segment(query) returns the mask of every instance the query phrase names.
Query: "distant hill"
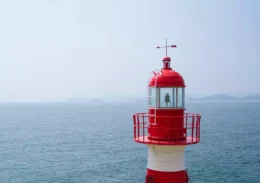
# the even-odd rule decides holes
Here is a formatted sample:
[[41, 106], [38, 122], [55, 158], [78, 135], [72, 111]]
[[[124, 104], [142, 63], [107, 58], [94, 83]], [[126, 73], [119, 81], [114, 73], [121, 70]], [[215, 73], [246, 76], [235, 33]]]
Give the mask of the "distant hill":
[[241, 97], [235, 97], [228, 95], [218, 94], [220, 95], [215, 95], [199, 98], [191, 98], [191, 100], [202, 101], [221, 101], [225, 100], [223, 101], [234, 100], [260, 100], [260, 95], [252, 95]]
[[260, 100], [260, 95], [251, 95], [249, 96], [241, 97], [242, 100]]
[[86, 102], [90, 103], [88, 102], [98, 103], [103, 101], [99, 98], [95, 98], [91, 99], [83, 97], [73, 97], [71, 98], [67, 98], [66, 101], [72, 103], [88, 103]]
[[185, 100], [193, 100], [191, 99], [194, 98], [189, 95], [185, 95]]
[[235, 100], [238, 98], [227, 95], [211, 95], [213, 96], [209, 96], [201, 98], [191, 98], [191, 100]]

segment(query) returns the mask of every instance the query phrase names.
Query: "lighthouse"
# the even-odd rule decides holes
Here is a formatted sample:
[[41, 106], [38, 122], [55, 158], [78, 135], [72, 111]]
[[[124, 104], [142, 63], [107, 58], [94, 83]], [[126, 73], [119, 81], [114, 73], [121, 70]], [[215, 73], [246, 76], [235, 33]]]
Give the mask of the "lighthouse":
[[148, 156], [147, 171], [145, 179], [146, 183], [186, 183], [190, 180], [185, 166], [184, 155], [185, 148], [189, 145], [197, 144], [200, 140], [200, 123], [201, 115], [199, 114], [186, 112], [185, 105], [185, 82], [182, 76], [178, 72], [171, 68], [171, 58], [167, 56], [167, 48], [176, 48], [176, 45], [167, 45], [167, 38], [166, 41], [166, 46], [162, 47], [158, 46], [157, 49], [166, 48], [166, 57], [162, 58], [163, 66], [161, 70], [152, 72], [152, 75], [148, 82], [148, 112], [136, 113], [133, 115], [134, 131], [134, 140], [139, 143], [146, 144], [148, 149]]

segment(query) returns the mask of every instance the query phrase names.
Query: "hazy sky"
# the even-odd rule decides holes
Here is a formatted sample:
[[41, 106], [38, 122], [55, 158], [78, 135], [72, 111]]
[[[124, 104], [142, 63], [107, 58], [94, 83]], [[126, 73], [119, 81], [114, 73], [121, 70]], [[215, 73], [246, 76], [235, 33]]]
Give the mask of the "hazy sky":
[[62, 100], [69, 97], [80, 96], [86, 97], [129, 96], [145, 96], [148, 79], [152, 70], [161, 68], [165, 51], [155, 49], [159, 45], [164, 45], [166, 36], [170, 44], [177, 44], [178, 48], [168, 51], [172, 59], [172, 67], [184, 77], [187, 87], [186, 91], [190, 94], [239, 93], [260, 92], [260, 45], [260, 27], [260, 1], [255, 0], [198, 0], [194, 1], [170, 0], [25, 0], [2, 0], [0, 4], [0, 63], [0, 101], [37, 101]]

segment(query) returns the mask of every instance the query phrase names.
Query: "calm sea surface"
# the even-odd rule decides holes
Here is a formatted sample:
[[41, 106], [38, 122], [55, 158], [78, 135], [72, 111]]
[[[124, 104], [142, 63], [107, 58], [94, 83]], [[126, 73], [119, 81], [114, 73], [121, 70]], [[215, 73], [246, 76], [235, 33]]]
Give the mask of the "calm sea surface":
[[[137, 112], [146, 112], [146, 103], [109, 103], [105, 104], [0, 104], [0, 183], [36, 183], [40, 182], [73, 183], [144, 183], [147, 161], [147, 149], [145, 145], [138, 144], [133, 141], [132, 113]], [[195, 102], [186, 104], [187, 112], [196, 112], [202, 114], [201, 129], [201, 143], [186, 148], [186, 165], [192, 183], [260, 183], [260, 102]]]

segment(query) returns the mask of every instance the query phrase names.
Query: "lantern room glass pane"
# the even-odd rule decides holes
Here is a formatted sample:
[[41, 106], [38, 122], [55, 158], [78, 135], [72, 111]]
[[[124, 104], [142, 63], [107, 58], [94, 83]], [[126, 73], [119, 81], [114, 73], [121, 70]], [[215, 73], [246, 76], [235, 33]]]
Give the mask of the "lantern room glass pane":
[[185, 88], [182, 88], [182, 96], [183, 94], [182, 99], [182, 106], [184, 109], [185, 105]]
[[156, 88], [149, 88], [148, 99], [148, 105], [151, 107], [155, 107], [156, 105]]
[[160, 88], [160, 107], [163, 108], [172, 108], [173, 106], [173, 100], [174, 102], [173, 93], [173, 88]]
[[177, 93], [176, 95], [177, 88], [173, 88], [173, 108], [176, 108], [177, 106], [176, 99]]
[[177, 101], [176, 100], [177, 106], [177, 108], [183, 108], [183, 88], [177, 88], [177, 95], [176, 99]]

